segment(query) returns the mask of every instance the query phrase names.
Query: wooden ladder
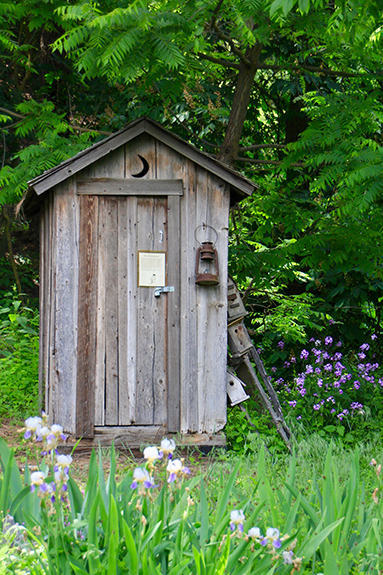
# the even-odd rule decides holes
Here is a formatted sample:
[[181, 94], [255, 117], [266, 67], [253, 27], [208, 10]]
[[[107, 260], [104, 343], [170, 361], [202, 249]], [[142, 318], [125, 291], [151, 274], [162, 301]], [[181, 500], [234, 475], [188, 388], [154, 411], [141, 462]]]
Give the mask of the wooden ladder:
[[[291, 432], [285, 421], [280, 403], [277, 395], [266, 372], [262, 361], [250, 337], [244, 322], [244, 317], [248, 314], [243, 303], [238, 289], [233, 279], [229, 275], [228, 284], [228, 345], [231, 353], [228, 357], [229, 375], [234, 371], [240, 383], [246, 387], [246, 391], [269, 413], [276, 429], [291, 452], [291, 446], [290, 442]], [[244, 399], [249, 397], [244, 393]]]

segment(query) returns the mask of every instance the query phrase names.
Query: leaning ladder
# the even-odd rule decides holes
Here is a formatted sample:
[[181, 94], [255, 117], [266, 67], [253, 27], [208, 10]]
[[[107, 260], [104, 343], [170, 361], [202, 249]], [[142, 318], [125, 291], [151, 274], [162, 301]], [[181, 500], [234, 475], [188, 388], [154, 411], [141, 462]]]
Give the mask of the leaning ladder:
[[[277, 430], [290, 451], [291, 447], [290, 442], [291, 432], [286, 424], [278, 397], [267, 375], [262, 361], [250, 337], [244, 322], [244, 317], [248, 314], [243, 303], [238, 289], [233, 279], [229, 275], [228, 284], [228, 345], [231, 353], [228, 358], [228, 394], [230, 399], [231, 392], [243, 385], [249, 393], [255, 400], [260, 402], [263, 408], [268, 411]], [[244, 392], [243, 399], [248, 399], [248, 395]], [[263, 384], [262, 385], [257, 374], [257, 370]], [[241, 401], [237, 399], [232, 405]], [[251, 361], [255, 363], [255, 369]]]

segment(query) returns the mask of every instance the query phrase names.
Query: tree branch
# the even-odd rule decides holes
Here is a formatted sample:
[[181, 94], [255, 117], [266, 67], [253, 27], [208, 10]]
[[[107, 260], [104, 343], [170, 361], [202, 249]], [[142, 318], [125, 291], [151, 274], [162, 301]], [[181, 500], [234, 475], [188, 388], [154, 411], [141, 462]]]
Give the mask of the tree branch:
[[[241, 162], [245, 162], [257, 164], [281, 165], [283, 163], [282, 161], [268, 160], [257, 159], [241, 157], [237, 157], [236, 160]], [[306, 164], [302, 163], [293, 163], [288, 167], [302, 167]]]
[[94, 129], [90, 128], [86, 128], [77, 126], [74, 126], [69, 124], [68, 128], [69, 127], [76, 131], [87, 133], [91, 132], [95, 132], [102, 135], [107, 135], [105, 136], [111, 135], [111, 132]]
[[216, 21], [217, 15], [222, 5], [224, 0], [219, 0], [216, 7], [215, 8], [212, 15], [211, 22], [212, 26]]
[[240, 60], [247, 66], [252, 66], [252, 62], [236, 47], [233, 40], [228, 36], [221, 32], [221, 31], [218, 25], [214, 22], [213, 24], [213, 28], [217, 34], [218, 38], [226, 42], [230, 45], [231, 49], [232, 52], [239, 57]]
[[349, 77], [351, 78], [356, 77], [360, 77], [372, 75], [383, 75], [383, 72], [377, 72], [373, 74], [353, 72], [339, 71], [321, 67], [322, 66], [293, 65], [289, 66], [289, 65], [284, 66], [276, 65], [259, 64], [258, 69], [266, 70], [279, 71], [287, 71], [302, 72], [307, 71], [321, 74], [329, 76]]
[[[349, 72], [338, 70], [334, 70], [317, 66], [307, 66], [303, 65], [299, 66], [294, 65], [290, 66], [260, 64], [256, 67], [261, 70], [282, 71], [290, 71], [302, 73], [309, 72], [335, 77], [354, 78], [375, 75], [382, 76], [383, 72], [376, 72], [373, 74], [353, 72]], [[240, 70], [240, 64], [226, 60], [213, 57], [199, 52], [198, 55], [200, 58], [225, 67]], [[247, 65], [251, 64], [246, 58], [244, 60], [240, 59]]]
[[24, 119], [26, 117], [24, 116], [19, 114], [4, 108], [0, 107], [0, 112], [2, 112], [8, 115], [16, 117], [20, 119]]
[[239, 148], [239, 151], [244, 152], [244, 151], [248, 151], [262, 149], [285, 149], [287, 145], [283, 144], [255, 144], [257, 145], [253, 145]]
[[202, 59], [224, 66], [228, 68], [233, 68], [237, 70], [241, 69], [240, 68], [240, 64], [227, 60], [215, 58], [216, 57], [209, 56], [200, 52], [198, 52], [198, 56]]

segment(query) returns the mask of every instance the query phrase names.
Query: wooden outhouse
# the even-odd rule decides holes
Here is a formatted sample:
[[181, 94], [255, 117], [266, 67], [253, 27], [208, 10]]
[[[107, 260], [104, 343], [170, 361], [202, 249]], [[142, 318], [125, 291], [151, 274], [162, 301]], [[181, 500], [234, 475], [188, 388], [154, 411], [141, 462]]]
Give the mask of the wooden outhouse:
[[[29, 182], [28, 203], [40, 203], [41, 282], [40, 287], [40, 382], [45, 392], [45, 407], [51, 422], [60, 423], [66, 431], [79, 437], [107, 436], [120, 438], [132, 446], [178, 432], [202, 444], [220, 443], [220, 432], [226, 424], [227, 286], [228, 219], [230, 205], [252, 193], [254, 185], [238, 173], [170, 133], [155, 122], [145, 118], [134, 122], [125, 128]], [[198, 247], [208, 241], [218, 268], [219, 283], [215, 285], [196, 285]]]

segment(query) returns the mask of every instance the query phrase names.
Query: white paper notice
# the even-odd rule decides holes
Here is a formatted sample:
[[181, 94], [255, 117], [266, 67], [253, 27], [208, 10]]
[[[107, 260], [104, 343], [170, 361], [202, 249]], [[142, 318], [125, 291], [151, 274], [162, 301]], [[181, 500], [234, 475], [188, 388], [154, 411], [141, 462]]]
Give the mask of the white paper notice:
[[139, 252], [138, 267], [138, 285], [141, 287], [164, 287], [166, 282], [166, 254], [161, 252]]

